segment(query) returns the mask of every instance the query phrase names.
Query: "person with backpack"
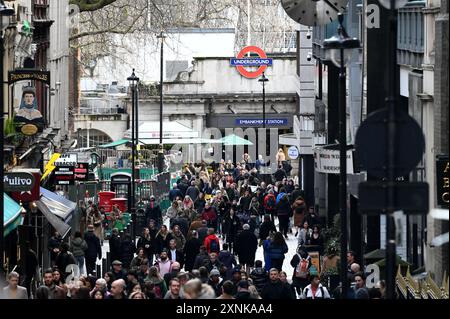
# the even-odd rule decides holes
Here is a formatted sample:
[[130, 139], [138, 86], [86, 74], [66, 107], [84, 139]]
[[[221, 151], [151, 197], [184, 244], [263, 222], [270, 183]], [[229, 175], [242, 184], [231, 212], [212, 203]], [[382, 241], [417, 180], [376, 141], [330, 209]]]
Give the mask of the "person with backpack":
[[273, 222], [275, 223], [275, 219], [276, 207], [276, 198], [274, 194], [274, 192], [271, 188], [271, 190], [269, 190], [267, 195], [264, 198], [264, 204], [263, 204], [266, 214], [270, 214]]
[[292, 284], [296, 291], [298, 295], [301, 295], [304, 289], [309, 283], [308, 279], [310, 274], [311, 260], [310, 256], [302, 249], [299, 247], [296, 254], [292, 258], [290, 263], [294, 270], [292, 280]]
[[220, 251], [220, 242], [218, 238], [215, 234], [215, 232], [213, 228], [209, 228], [208, 231], [208, 235], [205, 239], [204, 242], [204, 246], [205, 246], [208, 253], [209, 254], [212, 252], [219, 253]]
[[318, 275], [316, 274], [310, 276], [310, 284], [304, 288], [302, 295], [301, 293], [300, 299], [329, 299], [331, 298], [329, 293], [326, 287], [325, 287], [320, 283], [320, 279]]
[[80, 270], [80, 272], [83, 270], [85, 261], [85, 251], [86, 251], [88, 247], [86, 242], [82, 237], [81, 232], [77, 231], [76, 230], [74, 237], [74, 238], [71, 242], [70, 249], [72, 253], [76, 260], [76, 262]]

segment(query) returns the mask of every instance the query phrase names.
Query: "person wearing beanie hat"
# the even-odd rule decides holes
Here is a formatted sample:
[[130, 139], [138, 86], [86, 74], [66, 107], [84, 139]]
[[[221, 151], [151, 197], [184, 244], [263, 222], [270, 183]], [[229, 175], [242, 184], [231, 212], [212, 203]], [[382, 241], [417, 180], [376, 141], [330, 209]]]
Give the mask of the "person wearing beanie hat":
[[222, 287], [223, 281], [221, 277], [220, 278], [220, 273], [218, 269], [214, 268], [210, 271], [209, 278], [207, 284], [212, 287], [215, 293], [216, 297], [218, 297], [221, 295], [222, 291]]

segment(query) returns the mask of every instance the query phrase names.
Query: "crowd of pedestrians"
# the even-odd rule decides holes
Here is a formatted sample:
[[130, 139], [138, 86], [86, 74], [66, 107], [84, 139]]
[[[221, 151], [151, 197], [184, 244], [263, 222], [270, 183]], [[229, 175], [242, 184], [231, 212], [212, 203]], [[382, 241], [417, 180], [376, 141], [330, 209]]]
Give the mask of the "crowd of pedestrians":
[[[146, 223], [142, 233], [135, 240], [119, 227], [115, 227], [122, 217], [116, 206], [112, 222], [105, 226], [104, 208], [98, 208], [90, 201], [86, 210], [86, 232], [74, 232], [69, 244], [63, 241], [57, 232], [49, 241], [49, 250], [53, 267], [44, 272], [43, 283], [31, 297], [28, 288], [19, 287], [19, 275], [13, 272], [8, 275], [8, 286], [3, 289], [3, 298], [72, 299], [242, 299], [330, 299], [334, 295], [320, 281], [320, 274], [311, 263], [310, 250], [323, 252], [325, 239], [321, 230], [324, 225], [314, 208], [305, 202], [302, 190], [289, 176], [290, 167], [282, 156], [278, 156], [278, 170], [272, 175], [261, 174], [264, 164], [261, 158], [253, 164], [247, 154], [235, 165], [230, 162], [213, 163], [210, 168], [205, 165], [185, 165], [182, 173], [168, 194], [171, 205], [164, 215], [155, 197], [151, 197], [145, 211]], [[349, 264], [349, 281], [356, 281], [351, 298], [367, 299], [381, 297], [382, 287], [375, 292], [366, 288], [364, 275], [350, 251]], [[102, 258], [105, 227], [113, 227], [108, 238], [111, 261], [110, 270], [101, 278], [95, 274], [96, 260]], [[283, 266], [289, 248], [285, 240], [294, 236], [298, 243], [295, 253], [287, 265], [293, 269], [293, 276], [289, 279]], [[263, 260], [256, 260], [257, 247], [262, 247], [264, 254]], [[70, 266], [75, 264], [80, 271], [80, 276], [75, 276]]]

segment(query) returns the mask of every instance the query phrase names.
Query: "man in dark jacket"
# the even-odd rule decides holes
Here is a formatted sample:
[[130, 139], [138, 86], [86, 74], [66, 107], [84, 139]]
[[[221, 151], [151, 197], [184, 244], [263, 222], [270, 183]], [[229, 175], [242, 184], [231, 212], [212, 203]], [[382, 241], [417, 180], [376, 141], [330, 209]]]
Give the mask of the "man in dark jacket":
[[262, 299], [268, 300], [287, 299], [292, 299], [293, 295], [290, 290], [285, 284], [280, 281], [279, 277], [279, 273], [277, 269], [273, 268], [270, 271], [270, 280], [263, 288], [261, 294]]
[[232, 276], [232, 274], [233, 268], [237, 266], [237, 264], [235, 256], [229, 251], [229, 247], [227, 243], [224, 243], [221, 251], [219, 252], [218, 259], [226, 268], [227, 269], [226, 274], [224, 280], [230, 280]]
[[183, 198], [184, 197], [182, 193], [178, 188], [178, 185], [175, 183], [174, 182], [173, 187], [169, 192], [169, 198], [170, 202], [173, 202], [176, 198], [177, 197]]
[[185, 257], [184, 255], [185, 263], [185, 270], [189, 272], [193, 270], [195, 260], [200, 251], [200, 247], [202, 244], [198, 237], [198, 233], [194, 230], [192, 233], [191, 238], [187, 241], [185, 245], [184, 251]]
[[208, 230], [207, 221], [203, 220], [202, 221], [202, 225], [201, 227], [197, 229], [198, 234], [198, 238], [203, 245], [205, 239], [208, 235]]
[[110, 254], [110, 258], [111, 262], [115, 260], [119, 260], [120, 258], [120, 244], [121, 240], [119, 234], [119, 232], [117, 228], [113, 228], [111, 238], [110, 236], [109, 242]]
[[37, 273], [37, 268], [39, 265], [37, 254], [31, 248], [31, 244], [28, 240], [25, 244], [26, 252], [25, 263], [24, 268], [25, 278], [23, 284], [23, 285], [27, 290], [28, 297], [30, 300], [31, 294], [31, 284], [32, 280], [35, 276]]
[[180, 180], [178, 181], [177, 182], [177, 186], [180, 191], [182, 194], [182, 198], [184, 198], [186, 194], [186, 191], [189, 186], [188, 180], [187, 179], [185, 175], [182, 175]]
[[158, 228], [162, 223], [162, 213], [160, 207], [156, 202], [156, 198], [152, 195], [150, 198], [150, 201], [146, 209], [145, 213], [147, 224], [151, 221], [149, 220], [154, 220], [156, 223]]
[[275, 180], [278, 182], [282, 181], [284, 178], [288, 178], [287, 177], [285, 170], [284, 170], [282, 165], [279, 165], [278, 169], [277, 170], [274, 174]]
[[88, 231], [85, 233], [84, 238], [86, 242], [88, 247], [85, 253], [86, 266], [87, 274], [92, 274], [95, 269], [95, 267], [97, 256], [100, 260], [102, 257], [102, 252], [99, 238], [94, 234], [94, 225], [88, 225]]
[[198, 269], [203, 266], [209, 260], [209, 256], [206, 250], [206, 247], [202, 245], [201, 247], [200, 245], [200, 251], [195, 260], [193, 267], [193, 269]]
[[267, 271], [262, 267], [263, 265], [261, 260], [256, 260], [255, 263], [255, 267], [250, 274], [250, 278], [251, 278], [259, 294], [260, 292], [260, 295], [264, 287], [267, 283], [269, 278]]
[[246, 280], [242, 280], [238, 283], [237, 288], [237, 294], [235, 295], [235, 299], [242, 300], [254, 299], [250, 294], [249, 289], [248, 291], [249, 286], [249, 282]]
[[56, 258], [58, 255], [60, 246], [63, 241], [62, 237], [56, 230], [54, 234], [49, 240], [48, 243], [48, 250], [50, 251], [50, 255], [52, 267], [54, 265]]
[[195, 182], [193, 181], [192, 180], [189, 187], [188, 187], [186, 191], [186, 195], [188, 196], [195, 202], [199, 194], [199, 189], [195, 186]]
[[239, 262], [248, 273], [250, 268], [254, 265], [256, 251], [258, 246], [257, 238], [254, 233], [250, 231], [250, 226], [246, 223], [243, 227], [243, 231], [237, 236], [236, 243], [236, 250], [239, 260]]
[[135, 250], [136, 250], [135, 245], [131, 238], [130, 234], [125, 234], [121, 242], [120, 247], [120, 259], [119, 259], [123, 264], [124, 269], [129, 269], [132, 260], [134, 256]]
[[65, 272], [68, 265], [75, 265], [77, 264], [74, 256], [69, 250], [69, 245], [66, 243], [62, 243], [60, 248], [60, 252], [56, 259], [56, 265], [61, 272], [63, 276], [61, 279], [64, 283], [66, 276], [69, 274]]
[[259, 232], [260, 246], [261, 246], [263, 241], [267, 239], [271, 231], [272, 232], [276, 233], [276, 228], [273, 222], [270, 218], [270, 215], [266, 215], [265, 214], [263, 223], [261, 224], [259, 228]]

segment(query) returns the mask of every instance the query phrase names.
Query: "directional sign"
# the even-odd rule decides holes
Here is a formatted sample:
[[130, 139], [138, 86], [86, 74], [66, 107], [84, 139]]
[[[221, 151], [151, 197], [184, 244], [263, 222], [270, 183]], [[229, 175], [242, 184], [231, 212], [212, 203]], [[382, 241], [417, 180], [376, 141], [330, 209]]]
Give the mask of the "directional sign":
[[74, 167], [72, 166], [57, 166], [57, 167], [54, 174], [55, 174], [55, 181], [56, 185], [73, 185], [74, 183]]
[[[253, 79], [261, 76], [263, 72], [267, 69], [267, 67], [272, 65], [273, 60], [267, 57], [266, 53], [260, 48], [255, 46], [247, 46], [238, 53], [237, 58], [232, 58], [230, 61], [230, 65], [235, 67], [241, 75], [247, 78]], [[257, 53], [258, 57], [246, 57], [244, 56], [249, 53]], [[244, 67], [258, 67], [257, 71], [249, 71]]]
[[288, 152], [288, 156], [292, 159], [294, 160], [298, 158], [299, 154], [299, 152], [296, 146], [291, 146], [290, 148], [289, 146]]

